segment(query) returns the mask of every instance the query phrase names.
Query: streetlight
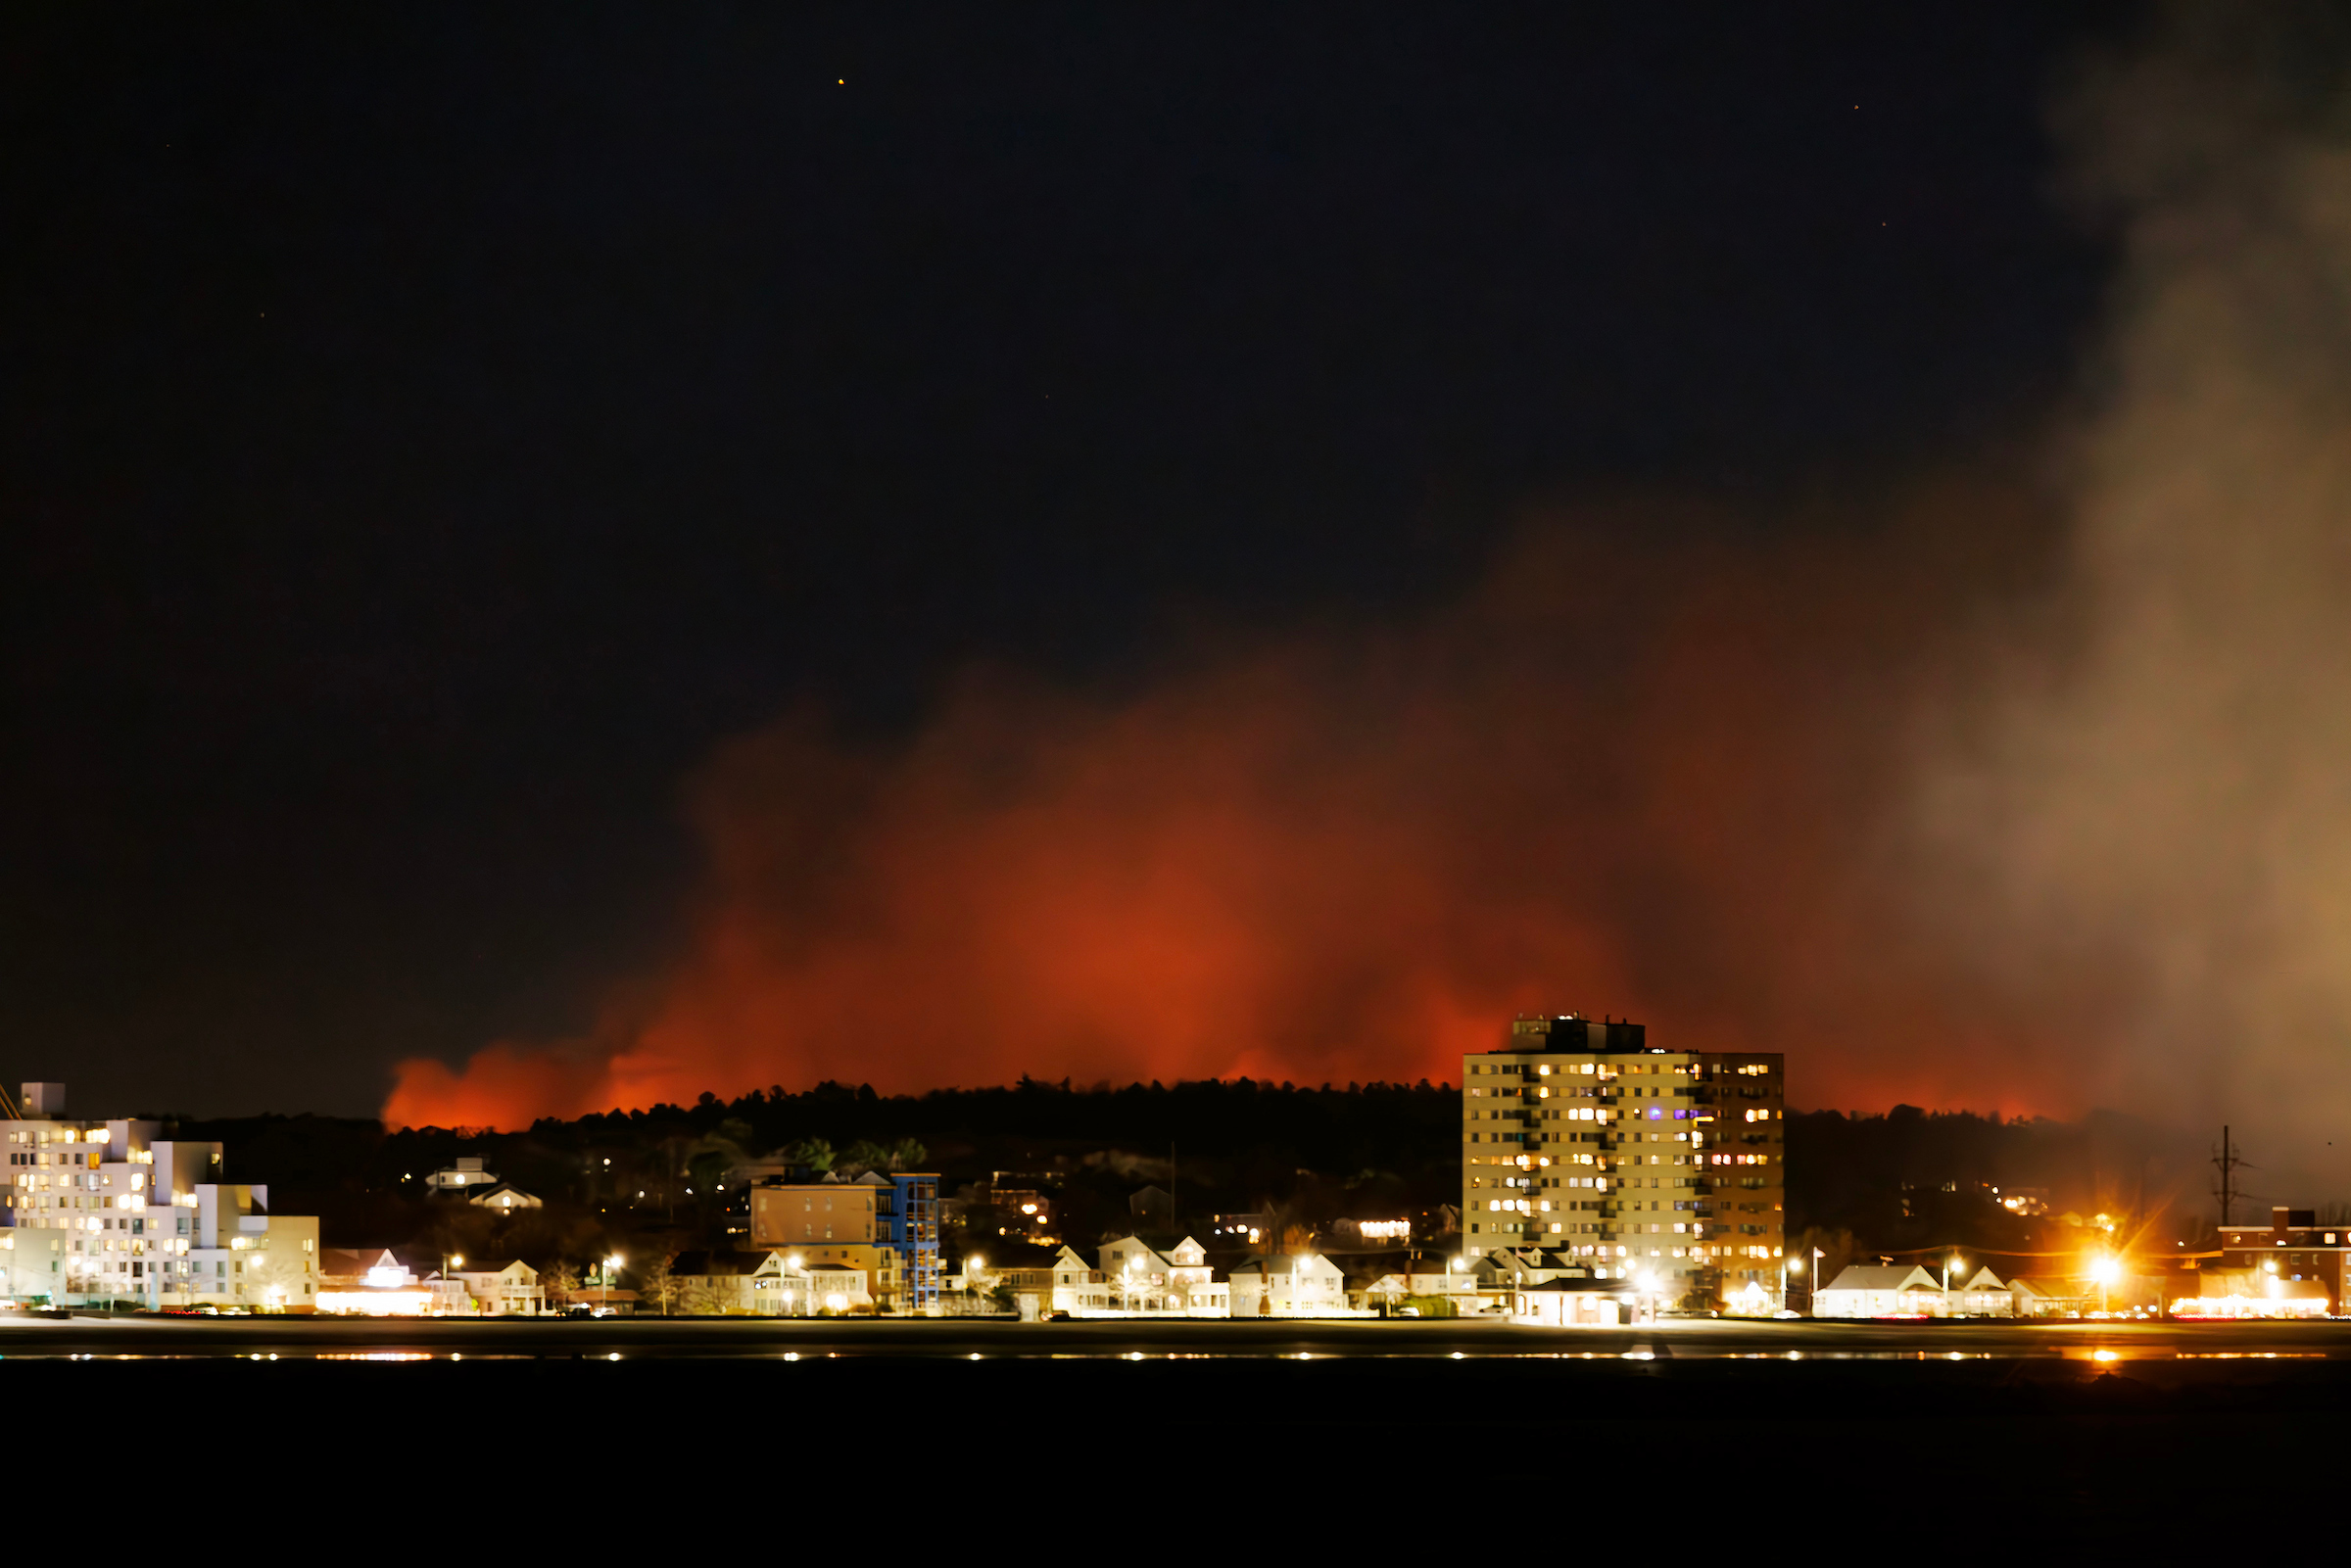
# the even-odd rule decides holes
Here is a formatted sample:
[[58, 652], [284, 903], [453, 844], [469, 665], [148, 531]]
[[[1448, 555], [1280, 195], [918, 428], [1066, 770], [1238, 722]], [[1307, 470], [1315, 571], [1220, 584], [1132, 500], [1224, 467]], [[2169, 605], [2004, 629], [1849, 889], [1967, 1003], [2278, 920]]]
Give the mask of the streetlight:
[[1783, 1262], [1782, 1307], [1781, 1310], [1786, 1311], [1791, 1309], [1789, 1306], [1790, 1296], [1789, 1280], [1791, 1276], [1803, 1274], [1805, 1263], [1801, 1258], [1788, 1259], [1784, 1258]]
[[2120, 1271], [2118, 1261], [2109, 1255], [2093, 1260], [2091, 1275], [2100, 1287], [2100, 1311], [2103, 1315], [2109, 1310], [2108, 1288], [2119, 1277]]
[[599, 1287], [602, 1293], [600, 1306], [607, 1314], [612, 1310], [611, 1293], [614, 1287], [614, 1275], [624, 1261], [618, 1254], [602, 1257], [598, 1266]]

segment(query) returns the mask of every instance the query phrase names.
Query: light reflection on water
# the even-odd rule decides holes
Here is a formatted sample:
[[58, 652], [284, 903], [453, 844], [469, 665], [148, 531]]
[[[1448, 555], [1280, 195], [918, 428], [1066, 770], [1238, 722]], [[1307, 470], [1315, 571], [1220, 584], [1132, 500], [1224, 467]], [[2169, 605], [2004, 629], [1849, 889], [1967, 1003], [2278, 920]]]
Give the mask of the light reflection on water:
[[[887, 1353], [870, 1356], [851, 1352], [849, 1359], [1045, 1362], [1273, 1361], [1411, 1361], [1417, 1360], [1655, 1362], [1732, 1360], [1782, 1362], [1950, 1362], [2007, 1360], [2079, 1361], [2101, 1365], [2129, 1362], [2211, 1360], [2327, 1360], [2338, 1358], [2325, 1352], [2196, 1353], [2168, 1351], [2091, 1354], [1893, 1351], [1743, 1352], [1703, 1354], [1637, 1352], [1537, 1352], [1416, 1355], [1333, 1353], [1109, 1352], [966, 1353], [933, 1355]], [[483, 1355], [416, 1351], [359, 1352], [216, 1353], [8, 1354], [0, 1362], [65, 1361], [164, 1362], [228, 1361], [319, 1362], [622, 1361], [621, 1353]], [[695, 1361], [758, 1359], [792, 1363], [844, 1358], [841, 1353], [780, 1353], [752, 1356], [664, 1355], [640, 1352], [634, 1359]]]
[[[2192, 1333], [2179, 1335], [2116, 1336], [2064, 1334], [2011, 1343], [1976, 1341], [1965, 1350], [1922, 1344], [1815, 1343], [1799, 1348], [1762, 1348], [1753, 1337], [1719, 1340], [1646, 1332], [1611, 1338], [1511, 1336], [1470, 1345], [1456, 1337], [1424, 1346], [1321, 1336], [1169, 1346], [1129, 1337], [1078, 1346], [1041, 1344], [1008, 1335], [974, 1350], [970, 1334], [937, 1341], [819, 1342], [789, 1349], [768, 1341], [620, 1339], [631, 1361], [689, 1360], [930, 1360], [1090, 1362], [1234, 1361], [1368, 1361], [1614, 1362], [1661, 1372], [1679, 1361], [1868, 1362], [2037, 1362], [2070, 1364], [2087, 1372], [2121, 1369], [2122, 1363], [2351, 1359], [2351, 1333], [2339, 1351], [2308, 1339], [2274, 1350]], [[599, 1336], [577, 1346], [505, 1341], [492, 1350], [473, 1340], [470, 1350], [427, 1343], [319, 1342], [298, 1334], [256, 1350], [253, 1338], [214, 1348], [178, 1336], [135, 1350], [7, 1349], [0, 1360], [299, 1362], [621, 1361], [614, 1338]], [[37, 1345], [46, 1335], [15, 1343]]]

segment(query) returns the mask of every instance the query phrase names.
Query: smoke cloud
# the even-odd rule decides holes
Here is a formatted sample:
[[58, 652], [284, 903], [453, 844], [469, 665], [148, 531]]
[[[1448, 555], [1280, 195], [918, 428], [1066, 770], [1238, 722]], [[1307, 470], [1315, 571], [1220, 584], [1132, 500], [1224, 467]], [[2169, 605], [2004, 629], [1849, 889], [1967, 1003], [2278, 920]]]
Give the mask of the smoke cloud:
[[385, 1115], [393, 1122], [493, 1124], [835, 1076], [896, 1089], [1038, 1077], [1449, 1078], [1521, 1008], [1635, 1016], [1674, 1046], [1785, 1049], [1799, 1104], [1929, 1104], [2068, 1115], [2104, 1104], [2183, 1123], [2229, 1116], [2303, 1150], [2351, 1096], [2333, 1084], [2351, 1000], [2351, 162], [2307, 40], [2174, 31], [2157, 50], [2098, 73], [2068, 100], [2078, 189], [2121, 225], [2126, 262], [2078, 415], [2048, 443], [1880, 495], [1764, 517], [1638, 501], [1533, 518], [1473, 594], [1410, 626], [1343, 626], [1200, 650], [1138, 692], [1070, 693], [1000, 671], [972, 673], [905, 743], [856, 746], [805, 715], [724, 747], [690, 790], [710, 872], [675, 964], [620, 989], [592, 1038], [491, 1045], [462, 1068], [406, 1062]]
[[1991, 652], [1974, 701], [1941, 717], [1949, 727], [1921, 772], [1920, 822], [1947, 862], [1953, 948], [1983, 956], [1987, 981], [2017, 997], [2052, 994], [2067, 976], [2102, 998], [2081, 1021], [2080, 1090], [2100, 1102], [2213, 1126], [2233, 1119], [2273, 1156], [2340, 1180], [2350, 1164], [2326, 1141], [2351, 1106], [2339, 1069], [2351, 1039], [2351, 170], [2340, 27], [2322, 14], [2182, 8], [2158, 51], [2093, 77], [2073, 103], [2079, 194], [2122, 217], [2127, 259], [2105, 346], [2092, 368], [2092, 416], [2065, 449], [2074, 473], [2068, 554], [2055, 593], [2011, 619], [2017, 640]]
[[1204, 655], [1136, 695], [1089, 699], [997, 675], [973, 676], [907, 745], [860, 750], [802, 717], [726, 747], [692, 791], [711, 878], [690, 953], [595, 1039], [552, 1047], [494, 1046], [456, 1075], [435, 1063], [408, 1063], [387, 1114], [395, 1120], [488, 1123], [835, 1076], [898, 1089], [1014, 1077], [1455, 1078], [1462, 1050], [1486, 1048], [1514, 1010], [1571, 1008], [1643, 1018], [1676, 1043], [1793, 1048], [1861, 1104], [1893, 1094], [2012, 1107], [2063, 1092], [2021, 1036], [1991, 1026], [1932, 954], [1906, 944], [1887, 901], [1885, 805], [1898, 790], [1910, 695], [1991, 563], [1985, 533], [2030, 535], [2024, 499], [1958, 485], [1912, 500], [1890, 519], [1827, 518], [1774, 537], [1703, 512], [1635, 507], [1531, 530], [1468, 600], [1414, 628], [1335, 630]]

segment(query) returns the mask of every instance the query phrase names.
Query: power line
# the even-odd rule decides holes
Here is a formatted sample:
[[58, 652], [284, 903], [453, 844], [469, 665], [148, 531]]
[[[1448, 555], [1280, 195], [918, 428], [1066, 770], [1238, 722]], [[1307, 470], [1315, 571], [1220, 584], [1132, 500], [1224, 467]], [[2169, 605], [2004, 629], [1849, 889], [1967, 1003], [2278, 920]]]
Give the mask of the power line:
[[2219, 1202], [2221, 1225], [2228, 1226], [2231, 1221], [2231, 1209], [2234, 1202], [2253, 1196], [2236, 1185], [2235, 1172], [2241, 1168], [2257, 1168], [2235, 1152], [2231, 1144], [2231, 1128], [2225, 1123], [2221, 1142], [2210, 1162], [2220, 1173], [2212, 1191]]

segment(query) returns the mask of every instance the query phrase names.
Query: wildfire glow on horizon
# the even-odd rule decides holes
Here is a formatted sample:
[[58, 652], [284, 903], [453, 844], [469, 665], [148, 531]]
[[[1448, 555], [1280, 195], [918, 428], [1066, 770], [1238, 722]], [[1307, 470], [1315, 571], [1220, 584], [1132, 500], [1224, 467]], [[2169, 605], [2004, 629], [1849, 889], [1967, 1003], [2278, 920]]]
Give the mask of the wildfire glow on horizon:
[[2060, 1112], [2075, 1106], [2039, 1041], [1922, 960], [1908, 914], [1863, 874], [1879, 844], [1853, 827], [1894, 789], [1893, 720], [1932, 643], [1914, 611], [1950, 591], [1910, 573], [1912, 534], [1955, 526], [2014, 499], [1955, 491], [1916, 502], [1895, 549], [1752, 552], [1698, 543], [1672, 558], [1622, 556], [1575, 531], [1535, 529], [1478, 597], [1415, 630], [1295, 640], [1227, 653], [1123, 703], [1080, 701], [1003, 680], [971, 682], [910, 746], [860, 752], [796, 722], [745, 739], [716, 758], [692, 793], [710, 871], [689, 950], [587, 1040], [490, 1046], [456, 1072], [436, 1062], [406, 1063], [385, 1114], [395, 1124], [498, 1125], [833, 1078], [894, 1092], [1017, 1079], [1456, 1080], [1462, 1053], [1492, 1048], [1514, 1013], [1569, 1009], [1641, 1018], [1678, 1048], [1788, 1050], [1800, 1095], [1831, 1104], [1931, 1103]]
[[804, 717], [741, 739], [710, 761], [690, 793], [708, 871], [678, 955], [612, 987], [601, 1025], [578, 1041], [493, 1043], [460, 1068], [407, 1061], [384, 1111], [392, 1122], [489, 1125], [832, 1078], [896, 1091], [1038, 1078], [1447, 1079], [1521, 1010], [1637, 1017], [1674, 1049], [1784, 1051], [1797, 1105], [1959, 1107], [2066, 1116], [2103, 1105], [2191, 1123], [2267, 1118], [2272, 1136], [2315, 1152], [2346, 1110], [2327, 1074], [2351, 1009], [2351, 824], [2339, 804], [2351, 764], [2351, 562], [2341, 519], [2351, 515], [2351, 309], [2338, 283], [2351, 253], [2351, 160], [2328, 125], [2272, 92], [2252, 55], [2198, 57], [2193, 39], [2087, 80], [2065, 111], [2075, 192], [2114, 220], [2120, 271], [2077, 399], [2033, 442], [1841, 500], [1762, 507], [1655, 496], [1532, 517], [1473, 594], [1413, 624], [1344, 625], [1194, 650], [1134, 691], [1076, 694], [996, 671], [972, 675], [904, 744], [854, 746]]

